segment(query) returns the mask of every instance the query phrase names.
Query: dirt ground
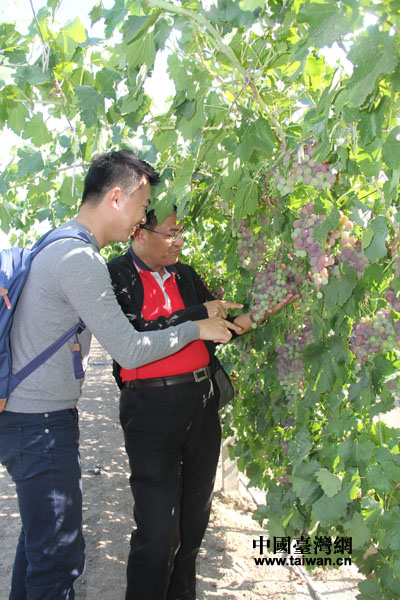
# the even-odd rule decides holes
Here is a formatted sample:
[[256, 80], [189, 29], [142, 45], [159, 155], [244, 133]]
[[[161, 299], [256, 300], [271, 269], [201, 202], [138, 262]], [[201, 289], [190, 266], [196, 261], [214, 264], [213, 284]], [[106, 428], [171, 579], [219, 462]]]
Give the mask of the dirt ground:
[[[130, 531], [133, 525], [131, 493], [128, 480], [128, 467], [123, 444], [123, 438], [118, 419], [118, 391], [111, 374], [111, 360], [94, 340], [82, 398], [80, 402], [81, 447], [84, 501], [84, 527], [87, 546], [87, 564], [85, 573], [75, 582], [76, 600], [123, 600], [125, 584], [125, 563], [128, 551]], [[296, 567], [270, 566], [256, 566], [254, 560], [258, 553], [253, 548], [253, 540], [268, 536], [251, 517], [255, 504], [243, 485], [239, 484], [234, 475], [227, 478], [227, 463], [219, 469], [210, 523], [198, 558], [198, 600], [261, 600], [273, 598], [277, 600], [306, 600], [310, 598], [330, 600], [354, 600], [357, 596], [357, 586], [360, 576], [354, 566], [328, 571], [316, 570], [312, 576], [312, 588], [309, 588], [303, 575]], [[20, 525], [13, 484], [4, 469], [0, 465], [0, 600], [7, 600], [15, 546]]]

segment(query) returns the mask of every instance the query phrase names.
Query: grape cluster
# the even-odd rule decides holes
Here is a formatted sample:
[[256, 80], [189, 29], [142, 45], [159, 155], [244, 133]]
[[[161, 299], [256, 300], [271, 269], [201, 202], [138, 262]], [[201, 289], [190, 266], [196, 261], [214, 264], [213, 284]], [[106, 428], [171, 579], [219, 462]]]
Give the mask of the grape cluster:
[[396, 312], [400, 313], [400, 302], [397, 297], [397, 295], [395, 289], [392, 284], [391, 284], [388, 291], [386, 292], [385, 297], [386, 300]]
[[345, 263], [355, 269], [358, 278], [361, 278], [364, 272], [365, 268], [368, 264], [368, 260], [363, 253], [361, 244], [352, 233], [354, 226], [353, 222], [349, 220], [348, 216], [343, 214], [340, 210], [339, 225], [334, 231], [329, 233], [327, 240], [327, 245], [330, 249], [338, 242], [339, 242], [341, 249], [337, 256], [337, 264]]
[[[290, 476], [287, 474], [283, 475], [285, 476], [281, 476], [277, 478], [277, 481], [279, 485], [291, 486]], [[285, 453], [287, 453], [286, 451]]]
[[377, 354], [383, 351], [399, 350], [400, 342], [400, 320], [393, 322], [391, 315], [389, 310], [380, 310], [372, 319], [363, 318], [354, 324], [349, 341], [350, 349], [359, 361], [359, 365], [367, 361], [373, 354]]
[[[249, 228], [248, 228], [245, 220], [243, 219], [238, 229], [237, 227], [237, 251], [242, 266], [247, 270], [254, 271], [264, 265], [265, 261], [265, 251], [268, 241], [263, 231], [260, 231], [258, 236]], [[263, 223], [267, 217], [261, 214], [260, 221]], [[238, 222], [234, 221], [236, 228]]]
[[353, 245], [350, 243], [346, 243], [337, 257], [339, 263], [345, 263], [354, 268], [357, 274], [357, 278], [362, 278], [365, 268], [369, 263], [368, 259], [367, 259], [362, 250], [361, 243], [357, 242]]
[[335, 276], [340, 279], [340, 273], [339, 264], [346, 263], [356, 270], [358, 278], [362, 277], [368, 261], [363, 253], [361, 244], [352, 233], [354, 225], [347, 216], [340, 212], [338, 228], [328, 234], [325, 248], [323, 248], [322, 243], [314, 239], [314, 228], [323, 223], [323, 216], [314, 213], [313, 205], [310, 201], [302, 209], [297, 220], [295, 221], [292, 236], [296, 255], [300, 257], [308, 257], [311, 267], [311, 277], [317, 290], [328, 283], [330, 274], [330, 266]]
[[304, 380], [304, 365], [301, 356], [302, 350], [308, 345], [314, 341], [313, 332], [313, 328], [311, 322], [306, 321], [300, 331], [292, 331], [285, 334], [285, 343], [276, 348], [277, 356], [276, 362], [277, 366], [278, 374], [277, 378], [285, 393], [287, 400], [292, 401], [301, 398]]
[[218, 289], [211, 290], [211, 292], [213, 296], [216, 300], [222, 300], [224, 296], [224, 288], [222, 287]]
[[[328, 163], [324, 162], [320, 163], [314, 160], [312, 157], [314, 149], [310, 143], [304, 146], [300, 146], [298, 150], [296, 159], [292, 163], [292, 165], [286, 177], [278, 173], [276, 176], [276, 186], [280, 193], [284, 195], [293, 193], [296, 184], [303, 184], [310, 185], [319, 189], [323, 189], [330, 188], [334, 183], [336, 179], [336, 175], [331, 169]], [[292, 156], [291, 153], [287, 151], [283, 161], [286, 166], [290, 164]]]
[[201, 277], [200, 275], [200, 279], [204, 286], [213, 296], [216, 300], [222, 300], [224, 296], [224, 286], [223, 288], [222, 284], [220, 288], [211, 289], [209, 285], [206, 280], [205, 272], [204, 271]]
[[321, 242], [315, 240], [313, 231], [315, 226], [320, 225], [323, 221], [321, 216], [315, 214], [313, 205], [309, 202], [301, 210], [298, 220], [294, 221], [294, 230], [292, 234], [296, 256], [303, 257], [308, 256], [311, 266], [311, 275], [316, 288], [319, 289], [321, 285], [328, 284], [329, 274], [327, 267], [333, 265], [335, 261], [333, 257], [328, 256], [322, 247]]
[[303, 280], [302, 276], [296, 269], [296, 265], [290, 266], [271, 259], [265, 269], [256, 272], [252, 292], [252, 307], [251, 312], [252, 316], [255, 321], [262, 320], [266, 311], [280, 302], [290, 293], [294, 294], [298, 293]]

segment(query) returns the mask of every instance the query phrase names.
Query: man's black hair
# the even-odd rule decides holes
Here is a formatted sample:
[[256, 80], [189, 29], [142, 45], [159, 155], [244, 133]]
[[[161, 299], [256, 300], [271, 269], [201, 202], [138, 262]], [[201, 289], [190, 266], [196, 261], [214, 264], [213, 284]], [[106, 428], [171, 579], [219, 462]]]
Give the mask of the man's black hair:
[[139, 183], [143, 175], [147, 178], [151, 186], [155, 185], [160, 182], [160, 177], [157, 171], [148, 163], [138, 158], [133, 152], [124, 150], [100, 154], [94, 159], [85, 178], [83, 195], [82, 196], [82, 203], [89, 202], [96, 204], [100, 201], [107, 191], [114, 186], [120, 186], [126, 194], [133, 193], [135, 188]]
[[[149, 227], [153, 228], [157, 226], [158, 225], [158, 221], [156, 217], [155, 210], [151, 209], [146, 211], [146, 220], [145, 227]], [[170, 216], [177, 212], [177, 206], [172, 206], [173, 209]]]

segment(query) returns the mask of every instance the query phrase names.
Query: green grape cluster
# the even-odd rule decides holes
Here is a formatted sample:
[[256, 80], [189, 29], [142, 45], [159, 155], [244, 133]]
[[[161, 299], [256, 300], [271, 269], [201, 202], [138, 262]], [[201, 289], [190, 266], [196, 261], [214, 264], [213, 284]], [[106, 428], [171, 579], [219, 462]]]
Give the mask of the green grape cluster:
[[311, 322], [307, 320], [300, 330], [288, 332], [285, 336], [285, 342], [276, 348], [277, 355], [276, 362], [278, 373], [277, 378], [285, 393], [285, 396], [288, 401], [294, 401], [302, 397], [304, 380], [304, 366], [301, 355], [303, 349], [314, 341], [313, 331], [313, 327]]
[[377, 312], [373, 318], [363, 318], [354, 324], [352, 330], [349, 340], [349, 347], [358, 360], [358, 366], [368, 361], [374, 354], [378, 354], [382, 352], [394, 351], [398, 352], [400, 345], [400, 319], [394, 322], [389, 310], [382, 310]]
[[266, 311], [279, 303], [290, 293], [295, 294], [299, 293], [299, 289], [303, 282], [303, 275], [297, 270], [296, 265], [287, 265], [272, 259], [263, 270], [256, 272], [251, 296], [252, 302], [251, 314], [255, 321], [262, 320]]

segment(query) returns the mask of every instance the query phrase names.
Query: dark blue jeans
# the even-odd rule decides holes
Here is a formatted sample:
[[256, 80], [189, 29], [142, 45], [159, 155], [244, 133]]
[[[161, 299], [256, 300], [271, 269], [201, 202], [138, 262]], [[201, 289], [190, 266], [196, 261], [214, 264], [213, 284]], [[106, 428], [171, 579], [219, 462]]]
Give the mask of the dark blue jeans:
[[74, 600], [73, 582], [83, 572], [85, 559], [82, 525], [82, 498], [79, 444], [78, 414], [76, 408], [46, 413], [20, 413], [4, 412], [0, 414], [0, 461], [7, 469], [15, 483], [22, 525], [13, 570], [10, 600]]

